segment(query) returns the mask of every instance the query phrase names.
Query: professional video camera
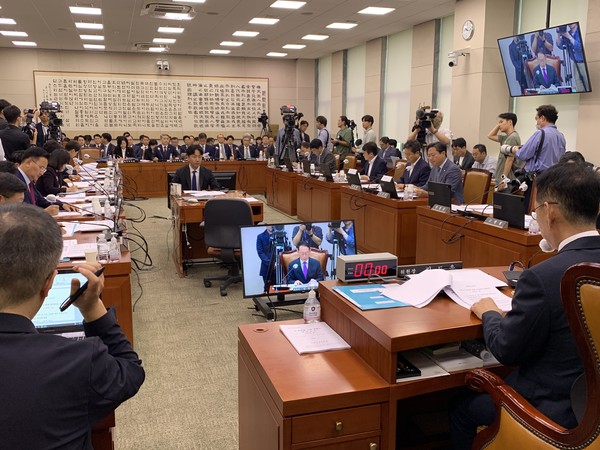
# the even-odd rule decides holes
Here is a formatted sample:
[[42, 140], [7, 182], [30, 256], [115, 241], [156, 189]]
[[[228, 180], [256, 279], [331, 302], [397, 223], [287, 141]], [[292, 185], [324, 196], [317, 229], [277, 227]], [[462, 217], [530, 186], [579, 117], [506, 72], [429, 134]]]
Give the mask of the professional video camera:
[[50, 140], [55, 140], [60, 143], [62, 140], [62, 135], [61, 128], [63, 124], [63, 120], [57, 117], [56, 113], [62, 112], [61, 106], [58, 102], [54, 101], [42, 101], [40, 104], [40, 111], [47, 111], [49, 114], [49, 119], [47, 139]]
[[281, 251], [287, 251], [291, 250], [291, 246], [287, 237], [287, 233], [285, 230], [284, 225], [273, 225], [272, 230], [270, 237], [271, 242]]
[[261, 115], [258, 118], [258, 122], [262, 124], [263, 128], [267, 128], [268, 126], [268, 119], [269, 119], [265, 111], [263, 111]]
[[280, 107], [281, 114], [286, 127], [294, 127], [298, 121], [305, 115], [302, 113], [298, 113], [296, 106], [292, 105], [284, 105]]
[[355, 121], [353, 120], [349, 120], [349, 125], [348, 125], [351, 130], [354, 131], [356, 129], [357, 125]]
[[523, 60], [532, 58], [532, 55], [529, 47], [524, 35], [519, 35], [517, 36], [517, 40], [515, 43], [518, 55], [523, 59]]
[[429, 106], [420, 106], [416, 111], [416, 120], [420, 121], [418, 127], [425, 129], [430, 128], [432, 124], [431, 121], [436, 118], [437, 114], [440, 110], [433, 109]]
[[25, 125], [21, 127], [21, 131], [28, 135], [29, 139], [32, 140], [34, 136], [35, 130], [35, 124], [33, 123], [34, 113], [35, 111], [32, 109], [27, 109], [22, 112], [26, 114], [26, 123]]

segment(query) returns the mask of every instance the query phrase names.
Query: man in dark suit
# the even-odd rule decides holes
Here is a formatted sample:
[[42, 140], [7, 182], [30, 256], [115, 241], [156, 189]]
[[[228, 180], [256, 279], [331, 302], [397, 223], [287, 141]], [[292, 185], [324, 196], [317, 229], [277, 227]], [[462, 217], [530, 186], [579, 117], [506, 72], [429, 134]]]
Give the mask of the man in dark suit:
[[543, 90], [552, 86], [557, 86], [560, 84], [558, 76], [553, 66], [547, 65], [546, 59], [546, 55], [540, 52], [537, 55], [538, 66], [534, 67], [533, 86]]
[[36, 139], [36, 146], [42, 147], [47, 140], [49, 120], [49, 113], [45, 110], [41, 110], [39, 114], [39, 121], [36, 125], [36, 132], [37, 130]]
[[134, 158], [139, 159], [139, 160], [143, 159], [144, 155], [149, 148], [149, 143], [150, 139], [148, 136], [144, 135], [140, 135], [139, 139], [139, 143], [138, 143], [133, 146], [134, 154]]
[[271, 238], [273, 231], [273, 227], [270, 225], [266, 227], [265, 231], [258, 235], [256, 243], [257, 253], [261, 261], [261, 264], [259, 273], [264, 282], [264, 292], [268, 292], [269, 286], [276, 284], [276, 268], [275, 270], [276, 255], [274, 251], [274, 243]]
[[198, 138], [198, 145], [200, 146], [200, 150], [202, 154], [204, 159], [214, 159], [214, 157], [213, 146], [208, 144], [207, 141], [207, 137], [206, 133], [202, 132], [200, 132]]
[[453, 139], [451, 144], [452, 150], [453, 160], [456, 165], [459, 166], [461, 170], [465, 170], [470, 169], [473, 165], [475, 161], [472, 154], [467, 150], [467, 144], [465, 139], [461, 137], [457, 138], [458, 139]]
[[379, 150], [376, 144], [372, 142], [369, 142], [364, 144], [362, 148], [365, 162], [360, 172], [361, 180], [366, 181], [379, 182], [382, 176], [388, 171], [386, 161], [377, 155]]
[[0, 140], [4, 150], [5, 158], [10, 160], [13, 153], [20, 150], [25, 150], [32, 144], [28, 136], [18, 128], [17, 124], [21, 115], [21, 111], [16, 105], [11, 105], [4, 108], [3, 112], [4, 116], [8, 123], [8, 127], [0, 131]]
[[170, 137], [167, 133], [160, 134], [161, 143], [154, 148], [153, 155], [153, 161], [167, 161], [173, 158], [178, 158], [179, 154], [174, 146], [170, 144]]
[[3, 114], [3, 109], [6, 107], [12, 105], [8, 101], [4, 99], [0, 99], [0, 130], [6, 129], [8, 127], [8, 123], [5, 118]]
[[250, 136], [251, 135], [247, 134], [242, 137], [242, 145], [238, 147], [235, 155], [235, 159], [245, 159], [245, 160], [254, 158], [258, 158], [259, 151], [257, 147], [251, 144]]
[[396, 181], [398, 189], [404, 189], [405, 185], [411, 184], [417, 187], [422, 187], [427, 183], [431, 170], [429, 165], [421, 156], [421, 146], [419, 142], [415, 140], [405, 142], [403, 148], [407, 161], [409, 162], [402, 176]]
[[[2, 380], [0, 393], [3, 403], [0, 413], [0, 440], [3, 448], [17, 449], [50, 448], [91, 449], [91, 429], [124, 401], [136, 394], [143, 382], [145, 375], [140, 360], [117, 322], [114, 309], [107, 310], [100, 297], [103, 287], [103, 277], [93, 275], [101, 266], [97, 263], [78, 264], [75, 270], [87, 278], [88, 287], [74, 304], [83, 316], [86, 339], [78, 341], [47, 333], [38, 333], [32, 321], [42, 306], [53, 284], [63, 245], [62, 235], [54, 219], [37, 208], [24, 204], [0, 205], [0, 327], [0, 360], [2, 364]], [[80, 285], [76, 280], [71, 287], [71, 295]]]
[[186, 152], [189, 164], [176, 170], [173, 180], [174, 183], [179, 183], [182, 187], [182, 191], [189, 190], [199, 191], [204, 190], [219, 190], [220, 187], [212, 172], [208, 169], [201, 166], [202, 158], [202, 153], [200, 147], [194, 144], [188, 147]]
[[427, 154], [429, 162], [433, 166], [427, 183], [421, 188], [417, 188], [417, 195], [420, 197], [428, 197], [428, 182], [434, 182], [450, 184], [452, 199], [455, 204], [464, 204], [464, 198], [462, 180], [462, 173], [459, 167], [448, 159], [446, 155], [447, 150], [447, 146], [438, 142], [427, 145]]
[[102, 158], [105, 158], [113, 156], [116, 148], [114, 144], [111, 143], [112, 137], [111, 133], [102, 133], [101, 137], [101, 141], [100, 148], [102, 150], [101, 154]]
[[322, 281], [323, 279], [322, 269], [320, 263], [315, 259], [310, 257], [310, 247], [305, 243], [301, 243], [298, 247], [299, 258], [292, 261], [288, 267], [287, 278], [288, 284], [308, 284], [311, 280]]
[[309, 125], [307, 121], [306, 120], [302, 120], [299, 125], [300, 137], [302, 142], [306, 142], [309, 143], [310, 141], [310, 137], [306, 132], [307, 129]]
[[[503, 365], [518, 367], [504, 380], [543, 414], [553, 421], [568, 429], [576, 428], [577, 422], [571, 407], [570, 393], [574, 381], [584, 371], [571, 330], [565, 316], [561, 300], [560, 285], [563, 274], [572, 265], [583, 262], [600, 262], [600, 237], [596, 229], [600, 191], [600, 178], [590, 170], [583, 170], [578, 164], [558, 163], [536, 177], [535, 217], [539, 224], [544, 243], [539, 245], [544, 249], [559, 249], [556, 255], [522, 272], [512, 299], [512, 309], [504, 316], [491, 299], [485, 298], [474, 304], [470, 310], [483, 321], [484, 338], [488, 348]], [[473, 394], [462, 399], [450, 414], [453, 441], [456, 449], [469, 448], [478, 425], [489, 425], [495, 417], [495, 410], [488, 394]]]
[[334, 174], [336, 170], [336, 161], [335, 157], [328, 149], [324, 148], [321, 139], [313, 139], [310, 143], [309, 147], [311, 152], [316, 156], [315, 161], [315, 167], [318, 168], [323, 164], [327, 166], [331, 174]]
[[233, 160], [234, 156], [230, 147], [225, 141], [225, 136], [222, 134], [217, 134], [217, 142], [213, 148], [213, 159], [218, 160]]

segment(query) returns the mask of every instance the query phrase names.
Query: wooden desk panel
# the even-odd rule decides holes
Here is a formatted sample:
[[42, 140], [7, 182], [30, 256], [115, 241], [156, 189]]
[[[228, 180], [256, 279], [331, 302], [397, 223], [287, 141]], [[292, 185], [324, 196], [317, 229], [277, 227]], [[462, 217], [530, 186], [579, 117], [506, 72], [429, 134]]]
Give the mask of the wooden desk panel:
[[[538, 245], [542, 235], [531, 235], [527, 231], [513, 228], [501, 229], [486, 224], [481, 221], [471, 221], [461, 216], [444, 214], [424, 206], [417, 208], [417, 252], [416, 263], [424, 263], [462, 260], [464, 267], [481, 267], [503, 265], [507, 265], [514, 261], [520, 261], [526, 265], [531, 258], [531, 265], [549, 258], [552, 254], [540, 253]], [[442, 238], [446, 241], [457, 232], [462, 237], [451, 243], [442, 242]]]
[[296, 187], [296, 180], [300, 176], [292, 172], [285, 172], [279, 169], [266, 167], [266, 182], [267, 204], [278, 209], [287, 214], [292, 216], [296, 215], [297, 208]]
[[340, 187], [344, 184], [330, 182], [320, 181], [316, 178], [300, 176], [296, 179], [297, 213], [299, 220], [308, 222], [338, 220], [344, 218], [340, 216]]

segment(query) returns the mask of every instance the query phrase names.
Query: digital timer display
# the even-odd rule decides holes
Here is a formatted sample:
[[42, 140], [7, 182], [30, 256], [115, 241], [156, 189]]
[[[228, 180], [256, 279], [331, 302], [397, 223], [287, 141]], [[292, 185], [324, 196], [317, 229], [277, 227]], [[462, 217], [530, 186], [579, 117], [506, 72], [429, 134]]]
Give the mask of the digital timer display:
[[338, 277], [341, 281], [348, 282], [373, 280], [371, 281], [381, 281], [381, 278], [390, 279], [396, 278], [397, 274], [397, 259], [394, 255], [387, 253], [378, 253], [376, 254], [367, 254], [344, 256], [338, 257]]

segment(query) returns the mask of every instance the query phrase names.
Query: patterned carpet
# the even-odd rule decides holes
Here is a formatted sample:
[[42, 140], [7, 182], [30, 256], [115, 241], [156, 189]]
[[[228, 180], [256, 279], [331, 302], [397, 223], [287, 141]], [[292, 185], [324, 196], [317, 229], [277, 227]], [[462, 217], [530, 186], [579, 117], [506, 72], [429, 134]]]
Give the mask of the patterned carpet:
[[[264, 318], [255, 311], [251, 299], [243, 299], [241, 283], [228, 288], [228, 296], [221, 297], [216, 283], [209, 290], [203, 286], [203, 275], [224, 273], [225, 269], [215, 265], [191, 267], [185, 279], [179, 278], [169, 252], [172, 247], [173, 225], [166, 219], [170, 214], [164, 198], [131, 202], [143, 209], [147, 217], [145, 221], [133, 224], [147, 240], [153, 262], [152, 268], [137, 271], [142, 289], [138, 286], [136, 273], [132, 273], [132, 297], [134, 301], [141, 294], [133, 315], [135, 347], [143, 361], [146, 372], [146, 380], [138, 395], [121, 406], [116, 413], [115, 443], [117, 450], [136, 449], [207, 449], [232, 450], [238, 448], [237, 369], [237, 326], [244, 323], [263, 322]], [[265, 223], [289, 222], [294, 219], [265, 206]], [[137, 218], [141, 213], [129, 205], [126, 209], [127, 218]], [[281, 312], [279, 319], [299, 318], [294, 313]], [[144, 260], [143, 251], [134, 251], [133, 258]], [[301, 311], [301, 306], [295, 306], [296, 310]]]

